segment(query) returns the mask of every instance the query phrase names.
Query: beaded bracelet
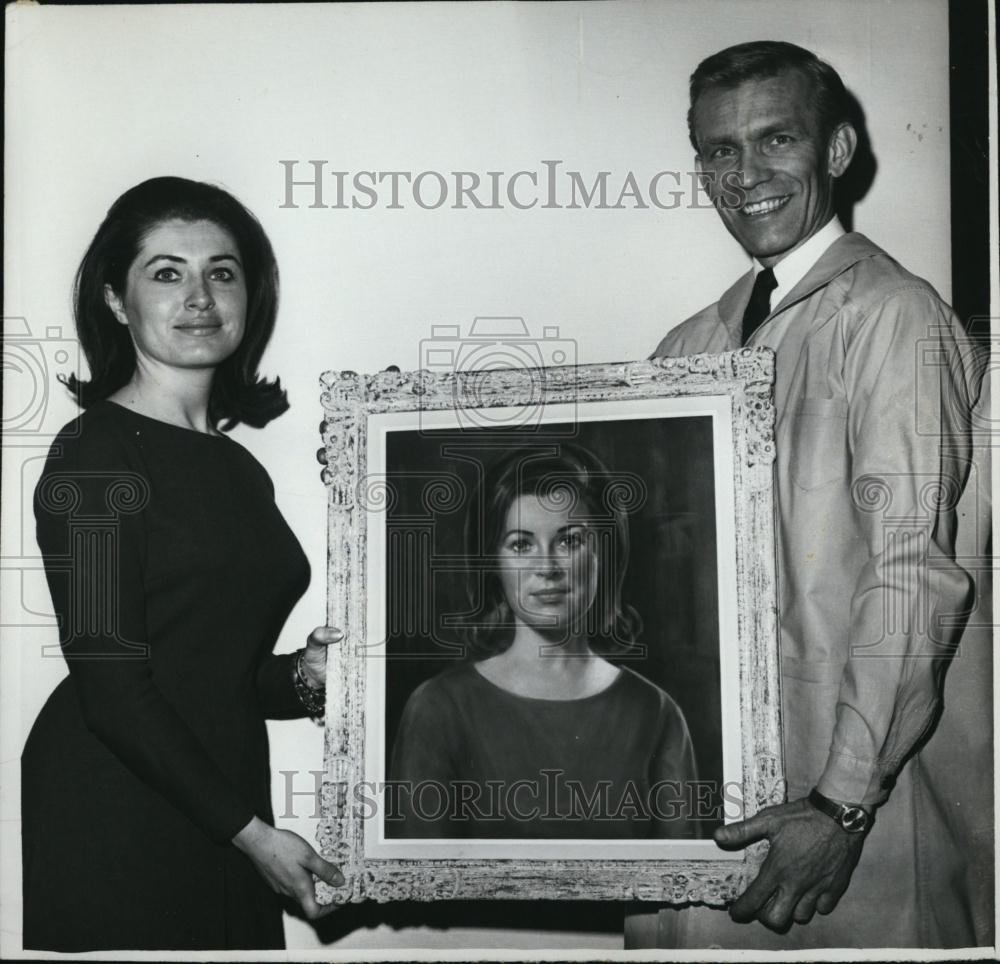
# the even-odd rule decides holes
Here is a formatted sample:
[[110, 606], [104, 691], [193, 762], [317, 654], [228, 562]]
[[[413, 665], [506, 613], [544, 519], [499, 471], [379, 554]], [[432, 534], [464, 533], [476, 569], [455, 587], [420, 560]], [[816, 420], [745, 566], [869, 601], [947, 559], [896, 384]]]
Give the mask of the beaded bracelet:
[[305, 649], [298, 651], [296, 658], [293, 663], [293, 683], [296, 694], [302, 704], [312, 718], [318, 722], [325, 715], [325, 686], [316, 687], [309, 685], [305, 676], [302, 663], [305, 655]]

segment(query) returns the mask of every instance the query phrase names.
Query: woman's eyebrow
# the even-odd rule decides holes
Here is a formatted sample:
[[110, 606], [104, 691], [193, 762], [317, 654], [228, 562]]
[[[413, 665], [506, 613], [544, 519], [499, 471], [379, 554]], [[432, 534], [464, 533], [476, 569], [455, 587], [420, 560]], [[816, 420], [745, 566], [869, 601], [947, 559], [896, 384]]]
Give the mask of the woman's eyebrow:
[[559, 528], [559, 533], [578, 528], [589, 528], [590, 526], [588, 522], [584, 521], [573, 521], [567, 523]]
[[164, 260], [177, 263], [185, 264], [187, 263], [186, 259], [178, 256], [165, 254], [156, 254], [149, 259], [142, 267], [146, 267], [159, 260]]
[[[147, 267], [159, 260], [164, 260], [176, 263], [187, 264], [187, 259], [179, 256], [167, 254], [156, 254], [149, 259], [142, 267]], [[234, 261], [237, 265], [241, 265], [239, 258], [232, 254], [226, 253], [211, 256], [208, 260], [212, 263], [227, 260]]]

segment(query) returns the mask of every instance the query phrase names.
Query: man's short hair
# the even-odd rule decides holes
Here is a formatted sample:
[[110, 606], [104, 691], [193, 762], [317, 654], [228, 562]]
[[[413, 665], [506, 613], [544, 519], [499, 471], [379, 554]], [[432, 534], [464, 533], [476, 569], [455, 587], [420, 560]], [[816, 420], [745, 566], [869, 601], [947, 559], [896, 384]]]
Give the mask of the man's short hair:
[[837, 71], [810, 51], [788, 42], [774, 41], [755, 41], [732, 46], [712, 55], [701, 62], [690, 77], [690, 107], [688, 113], [689, 136], [696, 152], [700, 150], [696, 138], [694, 119], [695, 106], [700, 96], [708, 90], [715, 88], [732, 89], [747, 81], [773, 78], [788, 70], [797, 70], [811, 82], [811, 99], [821, 134], [827, 137], [850, 116], [848, 94]]

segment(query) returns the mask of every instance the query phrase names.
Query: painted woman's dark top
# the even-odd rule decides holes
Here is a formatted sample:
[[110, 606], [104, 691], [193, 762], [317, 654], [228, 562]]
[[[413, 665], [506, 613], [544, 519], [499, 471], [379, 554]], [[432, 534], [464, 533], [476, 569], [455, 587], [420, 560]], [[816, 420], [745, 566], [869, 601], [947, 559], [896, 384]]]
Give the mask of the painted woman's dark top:
[[585, 698], [561, 701], [517, 696], [489, 682], [471, 663], [463, 663], [421, 684], [407, 702], [392, 753], [385, 825], [387, 837], [544, 838], [604, 838], [697, 837], [697, 824], [691, 821], [691, 796], [697, 792], [694, 750], [683, 713], [666, 692], [626, 667], [604, 691]]

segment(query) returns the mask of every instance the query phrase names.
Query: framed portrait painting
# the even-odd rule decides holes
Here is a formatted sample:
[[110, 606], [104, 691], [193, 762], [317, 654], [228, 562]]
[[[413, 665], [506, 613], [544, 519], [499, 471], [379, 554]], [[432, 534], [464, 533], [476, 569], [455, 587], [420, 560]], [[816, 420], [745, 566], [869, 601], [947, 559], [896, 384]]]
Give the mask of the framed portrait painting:
[[329, 623], [345, 630], [345, 641], [329, 652], [321, 842], [323, 856], [343, 868], [344, 887], [317, 886], [320, 901], [480, 898], [646, 900], [721, 904], [737, 895], [762, 860], [762, 843], [733, 854], [714, 845], [712, 830], [784, 799], [778, 690], [772, 494], [773, 432], [773, 355], [765, 348], [719, 354], [601, 365], [330, 373], [323, 375], [323, 478], [329, 490]]

